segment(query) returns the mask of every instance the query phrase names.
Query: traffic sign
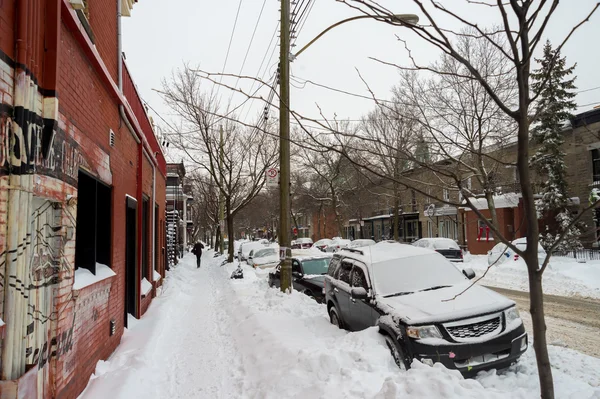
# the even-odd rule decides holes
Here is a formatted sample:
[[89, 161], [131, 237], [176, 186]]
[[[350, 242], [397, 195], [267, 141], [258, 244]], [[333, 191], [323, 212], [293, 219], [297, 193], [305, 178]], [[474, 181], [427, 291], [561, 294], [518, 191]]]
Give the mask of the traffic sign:
[[278, 169], [274, 168], [270, 168], [266, 170], [266, 183], [267, 187], [277, 187], [278, 185], [278, 181], [279, 173]]

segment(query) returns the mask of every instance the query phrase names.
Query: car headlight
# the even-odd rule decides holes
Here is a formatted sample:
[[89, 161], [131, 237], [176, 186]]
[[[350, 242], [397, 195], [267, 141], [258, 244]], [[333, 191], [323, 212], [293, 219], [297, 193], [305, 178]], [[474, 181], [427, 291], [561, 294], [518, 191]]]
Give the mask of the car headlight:
[[516, 307], [514, 306], [504, 311], [506, 323], [506, 325], [510, 325], [513, 321], [518, 320], [520, 320], [520, 316], [518, 311]]
[[432, 326], [417, 326], [419, 327], [411, 326], [407, 327], [406, 331], [408, 336], [415, 339], [436, 338], [443, 338], [441, 334], [436, 326], [430, 325]]

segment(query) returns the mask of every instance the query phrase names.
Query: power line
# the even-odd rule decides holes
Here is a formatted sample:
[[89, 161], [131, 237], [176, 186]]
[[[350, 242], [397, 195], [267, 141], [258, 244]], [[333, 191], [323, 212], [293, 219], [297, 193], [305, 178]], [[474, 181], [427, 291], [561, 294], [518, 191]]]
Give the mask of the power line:
[[[253, 43], [254, 38], [262, 16], [266, 2], [266, 0], [263, 0], [263, 3], [256, 23], [253, 32], [246, 52], [239, 72], [238, 75], [241, 75], [251, 48]], [[239, 76], [237, 80], [239, 83]], [[236, 84], [237, 86], [237, 81]]]
[[225, 60], [223, 66], [221, 75], [217, 89], [216, 97], [218, 97], [218, 93], [221, 85], [223, 74], [224, 74], [228, 59], [237, 24], [239, 14], [243, 0], [239, 0], [238, 6], [235, 19], [227, 50]]

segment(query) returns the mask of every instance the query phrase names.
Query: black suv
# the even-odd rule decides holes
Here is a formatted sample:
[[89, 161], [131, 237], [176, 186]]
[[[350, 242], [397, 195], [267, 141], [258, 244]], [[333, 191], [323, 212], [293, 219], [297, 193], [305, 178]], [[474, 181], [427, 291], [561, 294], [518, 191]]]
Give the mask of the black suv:
[[358, 249], [344, 249], [333, 256], [325, 281], [325, 299], [331, 323], [355, 332], [376, 325], [384, 337], [394, 359], [400, 368], [409, 368], [414, 358], [430, 365], [438, 361], [450, 369], [457, 369], [465, 376], [471, 376], [482, 370], [505, 368], [517, 361], [527, 348], [527, 335], [513, 301], [495, 292], [476, 284], [471, 286], [469, 279], [475, 275], [471, 269], [466, 269], [462, 272], [440, 254], [430, 250], [397, 243], [381, 243]]
[[[292, 259], [292, 284], [294, 289], [314, 298], [317, 302], [322, 303], [324, 299], [323, 289], [325, 276], [327, 274], [329, 262], [332, 256], [324, 255], [320, 256], [294, 256]], [[269, 273], [268, 282], [271, 287], [280, 287], [280, 278], [281, 264]]]

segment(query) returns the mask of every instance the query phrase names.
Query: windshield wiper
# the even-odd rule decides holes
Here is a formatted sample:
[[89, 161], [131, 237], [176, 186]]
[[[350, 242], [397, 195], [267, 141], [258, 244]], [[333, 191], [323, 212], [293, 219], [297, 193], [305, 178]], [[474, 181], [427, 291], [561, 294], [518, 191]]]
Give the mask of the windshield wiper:
[[451, 287], [448, 285], [441, 285], [439, 286], [435, 286], [421, 290], [419, 292], [435, 290], [444, 288]]
[[386, 298], [400, 296], [412, 294], [415, 292], [400, 292], [398, 293], [386, 295], [383, 297]]

